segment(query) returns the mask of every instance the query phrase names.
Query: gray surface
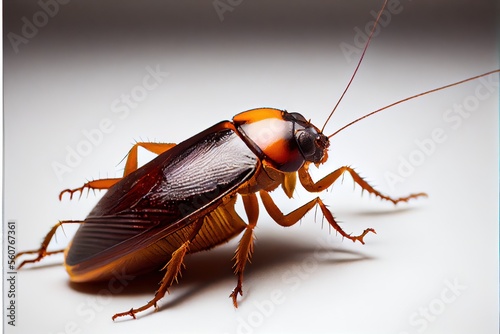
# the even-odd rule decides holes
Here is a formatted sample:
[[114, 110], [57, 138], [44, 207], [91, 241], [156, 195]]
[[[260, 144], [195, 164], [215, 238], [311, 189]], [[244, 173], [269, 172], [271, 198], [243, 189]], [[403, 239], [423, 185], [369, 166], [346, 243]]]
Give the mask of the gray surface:
[[[322, 197], [348, 232], [359, 233], [366, 227], [374, 227], [379, 234], [366, 236], [366, 246], [340, 240], [310, 214], [299, 225], [286, 229], [279, 227], [261, 210], [254, 260], [247, 270], [240, 307], [235, 311], [228, 296], [236, 281], [231, 272], [231, 259], [237, 240], [218, 249], [190, 257], [180, 284], [173, 287], [157, 314], [143, 314], [139, 321], [110, 322], [112, 314], [142, 305], [152, 297], [158, 277], [135, 280], [110, 298], [108, 286], [82, 287], [70, 285], [64, 269], [58, 265], [19, 272], [17, 328], [6, 327], [8, 333], [77, 333], [189, 332], [232, 333], [321, 332], [358, 333], [498, 333], [498, 87], [488, 94], [477, 81], [412, 101], [364, 121], [333, 138], [329, 162], [313, 174], [317, 177], [342, 165], [351, 165], [382, 191], [397, 196], [425, 190], [431, 197], [396, 207], [353, 191], [349, 176]], [[4, 38], [5, 140], [5, 218], [18, 221], [18, 250], [35, 248], [49, 228], [60, 219], [83, 219], [101, 195], [59, 202], [56, 197], [61, 189], [78, 186], [87, 179], [118, 176], [124, 165], [119, 163], [135, 140], [177, 142], [243, 110], [267, 105], [299, 112], [321, 127], [355, 67], [341, 52], [340, 43], [354, 44], [355, 27], [363, 28], [380, 5], [360, 1], [334, 2], [242, 2], [220, 20], [211, 2], [201, 6], [142, 1], [140, 6], [134, 2], [72, 3], [59, 7], [59, 12], [15, 53], [8, 40]], [[495, 1], [448, 1], [437, 4], [433, 1], [401, 2], [403, 8], [373, 41], [358, 77], [325, 132], [330, 133], [355, 118], [404, 97], [499, 67], [495, 31]], [[87, 148], [89, 153], [58, 178], [53, 170], [54, 162], [64, 164], [70, 149], [84, 148], [85, 133], [101, 125], [106, 132]], [[31, 18], [41, 7], [10, 1], [5, 4], [5, 32], [21, 32], [22, 17]], [[132, 108], [119, 101], [123, 94], [140, 93], [149, 68], [169, 73]], [[292, 201], [277, 191], [271, 195], [287, 213], [311, 196], [301, 188]], [[399, 182], [391, 185], [387, 173], [398, 173], [402, 159], [418, 159]], [[470, 114], [451, 111], [455, 106], [474, 102], [476, 91], [488, 95]], [[415, 141], [426, 143], [436, 129], [439, 142], [424, 155]], [[60, 245], [68, 242], [63, 233], [57, 233]], [[62, 263], [59, 257], [45, 263]]]

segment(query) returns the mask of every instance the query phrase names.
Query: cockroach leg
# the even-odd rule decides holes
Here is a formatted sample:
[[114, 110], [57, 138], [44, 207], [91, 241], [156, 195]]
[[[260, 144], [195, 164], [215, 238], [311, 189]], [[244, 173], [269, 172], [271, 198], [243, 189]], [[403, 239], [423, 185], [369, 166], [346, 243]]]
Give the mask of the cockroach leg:
[[200, 230], [203, 223], [203, 219], [199, 219], [194, 226], [190, 236], [177, 250], [172, 253], [172, 257], [168, 262], [161, 270], [166, 270], [164, 277], [160, 282], [160, 286], [156, 292], [153, 299], [141, 307], [135, 309], [133, 308], [128, 311], [119, 313], [113, 315], [112, 320], [125, 316], [130, 316], [135, 319], [137, 313], [144, 311], [154, 306], [154, 311], [158, 310], [157, 302], [165, 296], [165, 295], [175, 280], [176, 282], [184, 265], [184, 258], [189, 250], [189, 246]]
[[149, 151], [158, 155], [167, 151], [171, 148], [177, 144], [171, 143], [162, 143], [140, 142], [136, 142], [130, 150], [126, 157], [126, 162], [125, 167], [124, 176], [126, 176], [134, 171], [138, 169], [138, 148], [141, 147]]
[[37, 258], [30, 260], [24, 260], [18, 267], [18, 269], [22, 268], [25, 264], [38, 262], [45, 257], [51, 255], [64, 252], [64, 249], [55, 251], [47, 251], [48, 246], [55, 234], [57, 229], [64, 224], [76, 223], [79, 224], [84, 223], [81, 221], [61, 221], [54, 225], [49, 232], [45, 237], [39, 249], [35, 250], [21, 252], [16, 254], [16, 259], [23, 255], [30, 254], [38, 254]]
[[153, 306], [157, 311], [157, 302], [162, 298], [163, 298], [167, 291], [179, 274], [182, 268], [183, 262], [185, 256], [188, 251], [191, 241], [188, 240], [181, 245], [172, 255], [172, 257], [165, 267], [161, 270], [166, 270], [165, 277], [160, 281], [160, 286], [156, 292], [153, 299], [143, 306], [135, 309], [133, 308], [128, 311], [119, 313], [113, 315], [112, 320], [114, 320], [119, 317], [130, 316], [136, 319], [136, 314], [146, 310]]
[[70, 199], [74, 198], [73, 197], [73, 193], [80, 192], [80, 197], [82, 196], [83, 192], [85, 189], [92, 190], [104, 190], [108, 189], [115, 184], [121, 180], [121, 178], [106, 178], [108, 179], [103, 179], [95, 180], [87, 182], [82, 186], [78, 188], [72, 189], [66, 189], [62, 191], [59, 195], [59, 200], [62, 200], [62, 198], [65, 193], [69, 193], [70, 195]]
[[[160, 143], [138, 142], [132, 147], [126, 157], [126, 163], [123, 177], [128, 175], [138, 169], [138, 148], [141, 147], [155, 154], [160, 154], [167, 151], [177, 144], [170, 143]], [[70, 199], [72, 199], [74, 193], [79, 192], [81, 197], [85, 189], [92, 190], [104, 190], [108, 189], [121, 180], [122, 178], [107, 178], [105, 179], [101, 179], [90, 181], [78, 188], [72, 189], [64, 189], [59, 195], [59, 199], [60, 201], [65, 193], [70, 193]]]
[[243, 276], [246, 263], [250, 261], [253, 252], [254, 244], [254, 233], [253, 231], [257, 223], [259, 212], [259, 205], [255, 194], [252, 193], [247, 195], [242, 195], [243, 203], [249, 222], [246, 227], [243, 235], [238, 245], [233, 259], [235, 260], [234, 269], [238, 279], [237, 286], [234, 288], [229, 297], [232, 298], [233, 304], [236, 309], [238, 307], [237, 300], [237, 296], [243, 294], [242, 290]]
[[409, 196], [397, 198], [390, 197], [379, 192], [370, 185], [358, 174], [349, 166], [344, 166], [327, 175], [319, 181], [315, 182], [312, 179], [308, 171], [309, 163], [306, 163], [298, 170], [300, 182], [307, 191], [312, 192], [321, 192], [329, 187], [342, 175], [347, 171], [351, 175], [355, 183], [361, 186], [362, 190], [374, 195], [384, 200], [386, 200], [396, 204], [400, 202], [406, 202], [413, 198], [422, 197], [427, 197], [427, 194], [423, 193], [410, 194]]
[[352, 236], [344, 231], [338, 224], [331, 213], [319, 197], [312, 200], [286, 215], [284, 215], [274, 202], [268, 192], [261, 190], [260, 195], [264, 206], [271, 217], [280, 225], [284, 227], [288, 227], [293, 225], [299, 221], [310, 210], [318, 204], [324, 216], [332, 227], [340, 234], [344, 237], [354, 242], [358, 241], [364, 244], [363, 238], [367, 233], [371, 232], [375, 233], [375, 230], [370, 228], [365, 230], [360, 236]]
[[335, 220], [331, 212], [321, 200], [321, 199], [317, 198], [318, 204], [319, 205], [324, 216], [333, 228], [340, 234], [344, 237], [348, 239], [354, 241], [352, 242], [358, 241], [362, 244], [364, 244], [364, 240], [363, 239], [365, 235], [371, 232], [376, 234], [375, 230], [372, 228], [368, 228], [363, 231], [359, 236], [353, 236], [349, 234], [346, 233], [338, 224]]

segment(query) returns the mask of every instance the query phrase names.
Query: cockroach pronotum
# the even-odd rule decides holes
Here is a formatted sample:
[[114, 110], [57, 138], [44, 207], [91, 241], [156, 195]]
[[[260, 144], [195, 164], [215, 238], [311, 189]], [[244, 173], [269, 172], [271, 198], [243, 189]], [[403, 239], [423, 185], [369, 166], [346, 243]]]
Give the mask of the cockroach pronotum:
[[[365, 118], [407, 100], [500, 71], [496, 70], [475, 77], [427, 91], [399, 101], [357, 119], [330, 135], [323, 134], [324, 129], [342, 99], [343, 94], [322, 127], [318, 128], [299, 113], [270, 108], [259, 108], [237, 114], [231, 121], [223, 121], [178, 144], [148, 143], [143, 142], [135, 144], [128, 154], [123, 177], [93, 180], [76, 189], [65, 189], [59, 196], [92, 189], [108, 191], [83, 221], [61, 221], [52, 227], [38, 250], [19, 252], [16, 257], [33, 253], [37, 258], [23, 261], [19, 268], [28, 263], [34, 263], [49, 255], [64, 252], [66, 269], [72, 282], [87, 282], [109, 280], [115, 267], [133, 276], [158, 269], [164, 270], [164, 276], [153, 298], [144, 305], [114, 315], [112, 320], [125, 316], [136, 318], [136, 314], [151, 308], [157, 309], [157, 303], [165, 294], [179, 275], [186, 255], [215, 247], [243, 233], [234, 256], [234, 268], [238, 283], [230, 294], [234, 307], [238, 306], [238, 295], [242, 295], [243, 278], [245, 267], [253, 252], [254, 229], [257, 223], [259, 210], [258, 197], [273, 220], [283, 227], [293, 226], [310, 210], [318, 206], [326, 221], [344, 238], [364, 244], [364, 237], [376, 230], [368, 228], [358, 235], [351, 235], [342, 229], [321, 199], [317, 197], [288, 214], [283, 214], [268, 193], [281, 186], [287, 197], [292, 197], [297, 181], [309, 192], [323, 192], [345, 173], [349, 173], [357, 184], [365, 191], [394, 204], [425, 196], [425, 193], [415, 193], [404, 197], [394, 198], [379, 192], [348, 166], [342, 166], [315, 183], [308, 172], [310, 164], [319, 166], [328, 160], [329, 139], [340, 131]], [[71, 243], [65, 250], [47, 251], [48, 246], [57, 229], [66, 224], [81, 224]], [[159, 155], [141, 168], [137, 168], [137, 150], [140, 147]], [[239, 216], [234, 207], [238, 196], [242, 199], [248, 222]], [[344, 92], [348, 89], [363, 58], [376, 26], [374, 25], [356, 69]]]

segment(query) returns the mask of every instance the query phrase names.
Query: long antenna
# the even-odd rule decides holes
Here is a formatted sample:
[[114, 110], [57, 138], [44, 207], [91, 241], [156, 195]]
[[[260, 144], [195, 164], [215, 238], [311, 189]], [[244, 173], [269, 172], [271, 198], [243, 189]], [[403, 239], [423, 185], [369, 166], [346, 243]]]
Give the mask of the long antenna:
[[350, 86], [361, 64], [367, 49], [369, 45], [379, 21], [381, 15], [385, 8], [387, 4], [388, 0], [385, 0], [382, 7], [379, 12], [374, 24], [371, 30], [368, 38], [356, 67], [348, 83], [339, 99], [331, 112], [325, 122], [321, 130], [323, 132], [327, 124], [336, 110]]
[[495, 70], [491, 71], [476, 76], [446, 85], [426, 91], [395, 102], [388, 105], [384, 107], [369, 113], [353, 121], [342, 127], [331, 135], [327, 137], [330, 138], [334, 136], [343, 130], [356, 123], [368, 117], [378, 113], [384, 110], [404, 102], [435, 92], [454, 86], [470, 81], [495, 73], [499, 73], [500, 69]]

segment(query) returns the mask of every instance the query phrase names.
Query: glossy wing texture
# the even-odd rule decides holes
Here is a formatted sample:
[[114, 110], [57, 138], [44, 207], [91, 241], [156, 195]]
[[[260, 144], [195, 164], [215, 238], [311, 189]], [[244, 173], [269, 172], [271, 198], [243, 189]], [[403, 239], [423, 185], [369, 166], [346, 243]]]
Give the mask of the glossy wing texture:
[[236, 189], [254, 174], [258, 164], [257, 157], [228, 125], [229, 122], [222, 122], [177, 145], [111, 187], [88, 216], [75, 235], [66, 258], [66, 264], [72, 266], [91, 259], [95, 265], [103, 265], [130, 253], [144, 248], [153, 243], [186, 226], [219, 205], [223, 197]]

